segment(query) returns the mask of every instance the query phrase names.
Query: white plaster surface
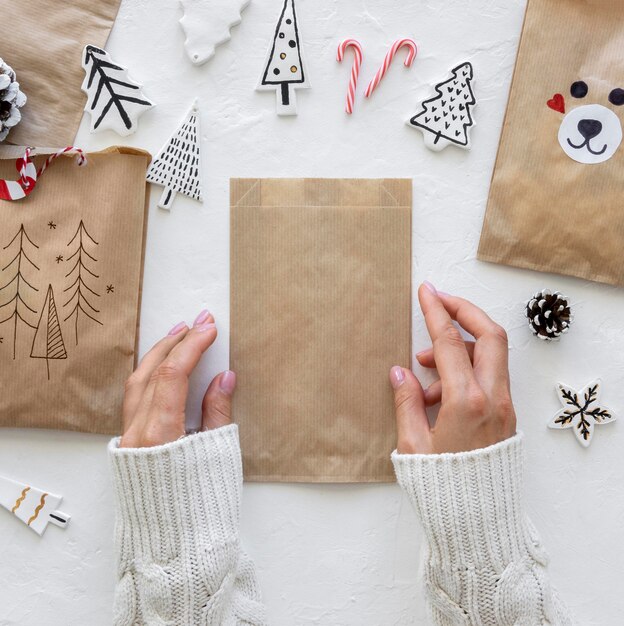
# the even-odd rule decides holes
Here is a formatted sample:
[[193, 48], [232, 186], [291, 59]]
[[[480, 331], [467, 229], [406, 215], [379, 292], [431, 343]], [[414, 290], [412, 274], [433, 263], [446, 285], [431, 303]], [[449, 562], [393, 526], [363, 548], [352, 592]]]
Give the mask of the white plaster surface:
[[[205, 306], [215, 313], [221, 334], [193, 380], [191, 411], [195, 410], [208, 379], [228, 365], [228, 178], [240, 176], [412, 177], [414, 182], [413, 260], [414, 284], [427, 278], [443, 290], [473, 299], [509, 330], [513, 390], [521, 427], [526, 433], [526, 493], [528, 509], [551, 556], [551, 580], [584, 626], [621, 624], [624, 611], [624, 453], [624, 423], [598, 428], [590, 449], [582, 449], [570, 433], [547, 430], [546, 423], [559, 406], [553, 385], [559, 380], [577, 388], [597, 376], [604, 378], [604, 404], [623, 415], [622, 378], [624, 371], [624, 291], [582, 281], [479, 263], [475, 255], [524, 12], [525, 0], [297, 0], [312, 89], [298, 92], [299, 116], [280, 119], [275, 113], [275, 96], [254, 91], [281, 4], [278, 0], [253, 0], [227, 42], [207, 64], [195, 68], [184, 54], [179, 6], [174, 0], [124, 0], [108, 46], [113, 57], [128, 68], [157, 106], [142, 117], [139, 132], [123, 140], [109, 131], [91, 136], [84, 118], [76, 143], [90, 150], [124, 142], [156, 152], [181, 120], [195, 96], [201, 98], [204, 204], [179, 196], [170, 214], [155, 207], [161, 188], [152, 189], [140, 343], [142, 353], [181, 319], [189, 321]], [[412, 510], [395, 485], [253, 485], [244, 487], [243, 541], [256, 563], [271, 621], [276, 626], [397, 626], [428, 623], [417, 569], [422, 536]], [[0, 431], [0, 473], [64, 495], [63, 509], [73, 516], [66, 531], [50, 526], [42, 540], [4, 510], [0, 512], [0, 625], [5, 626], [103, 626], [111, 623], [114, 576], [112, 493], [105, 450], [106, 437], [61, 432], [5, 430]], [[473, 61], [478, 102], [472, 152], [450, 149], [432, 154], [404, 123], [442, 75], [463, 59]], [[522, 306], [534, 291], [545, 286], [561, 290], [571, 298], [577, 318], [571, 331], [559, 344], [543, 344], [532, 337], [525, 325]], [[393, 39], [413, 35], [421, 49], [411, 70], [395, 63], [369, 102], [361, 94]], [[336, 44], [345, 37], [357, 37], [364, 46], [365, 58], [354, 116], [343, 113], [349, 67], [335, 62]], [[414, 351], [428, 345], [421, 314], [415, 307], [413, 317]]]

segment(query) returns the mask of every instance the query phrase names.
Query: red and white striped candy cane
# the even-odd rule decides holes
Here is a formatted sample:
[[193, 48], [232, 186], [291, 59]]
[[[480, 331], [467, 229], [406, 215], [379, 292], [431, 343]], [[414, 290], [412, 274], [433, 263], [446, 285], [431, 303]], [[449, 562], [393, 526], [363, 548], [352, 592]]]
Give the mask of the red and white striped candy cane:
[[39, 169], [36, 169], [31, 157], [31, 153], [32, 149], [27, 147], [23, 157], [16, 159], [16, 168], [19, 174], [19, 180], [0, 180], [0, 199], [9, 200], [16, 200], [21, 199], [29, 195], [33, 190], [39, 178], [54, 159], [63, 154], [69, 152], [78, 152], [78, 165], [81, 166], [86, 163], [86, 158], [83, 151], [79, 148], [69, 146], [49, 156]]
[[414, 40], [410, 38], [404, 38], [394, 42], [387, 54], [382, 65], [377, 72], [367, 87], [365, 94], [366, 97], [370, 97], [381, 81], [387, 71], [399, 49], [405, 46], [409, 48], [407, 56], [404, 63], [405, 67], [410, 67], [415, 59], [417, 52], [417, 46]]
[[347, 48], [352, 46], [354, 53], [354, 59], [351, 71], [347, 94], [345, 110], [347, 114], [352, 114], [357, 83], [360, 70], [363, 58], [363, 52], [361, 44], [356, 39], [347, 39], [339, 44], [337, 54], [337, 61], [342, 62]]

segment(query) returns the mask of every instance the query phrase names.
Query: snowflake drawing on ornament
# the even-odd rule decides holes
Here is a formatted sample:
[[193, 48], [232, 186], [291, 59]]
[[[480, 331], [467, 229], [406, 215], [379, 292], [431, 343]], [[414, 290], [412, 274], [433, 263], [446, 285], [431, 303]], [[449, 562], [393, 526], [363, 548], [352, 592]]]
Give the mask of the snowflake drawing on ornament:
[[285, 0], [260, 82], [256, 90], [275, 90], [277, 97], [277, 115], [297, 115], [295, 88], [309, 88], [305, 72], [295, 9], [294, 0]]
[[472, 83], [474, 74], [471, 62], [465, 62], [451, 70], [451, 77], [435, 86], [436, 95], [421, 103], [421, 110], [407, 122], [409, 126], [416, 128], [423, 132], [425, 144], [430, 150], [439, 151], [449, 145], [454, 145], [461, 148], [470, 149], [470, 130], [475, 125], [470, 108], [477, 104], [472, 88]]
[[602, 382], [598, 379], [587, 385], [579, 392], [561, 383], [557, 387], [559, 399], [563, 407], [548, 423], [548, 427], [554, 429], [572, 429], [578, 442], [584, 447], [589, 447], [594, 431], [594, 425], [613, 422], [617, 419], [610, 409], [600, 404], [600, 397]]

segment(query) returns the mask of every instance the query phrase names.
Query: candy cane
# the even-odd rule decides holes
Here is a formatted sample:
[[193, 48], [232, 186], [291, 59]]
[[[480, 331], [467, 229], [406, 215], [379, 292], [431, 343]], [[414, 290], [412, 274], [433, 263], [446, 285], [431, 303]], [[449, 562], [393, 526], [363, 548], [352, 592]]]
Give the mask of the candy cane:
[[31, 153], [32, 149], [28, 147], [25, 150], [24, 156], [17, 159], [15, 165], [20, 176], [18, 180], [0, 180], [0, 199], [9, 200], [17, 200], [26, 197], [33, 191], [38, 179], [55, 158], [63, 154], [69, 152], [74, 152], [78, 153], [78, 165], [83, 166], [86, 162], [86, 156], [82, 150], [73, 146], [69, 146], [49, 156], [38, 171], [31, 158]]
[[359, 73], [363, 58], [363, 53], [361, 45], [356, 39], [347, 39], [339, 44], [337, 54], [337, 61], [342, 62], [347, 48], [352, 46], [354, 53], [354, 59], [351, 71], [347, 94], [345, 111], [348, 115], [353, 113], [354, 100]]
[[383, 63], [367, 87], [365, 94], [366, 97], [370, 97], [381, 81], [387, 71], [399, 49], [405, 46], [409, 48], [407, 56], [404, 63], [405, 67], [410, 67], [415, 59], [417, 52], [417, 45], [411, 38], [396, 40], [386, 55]]

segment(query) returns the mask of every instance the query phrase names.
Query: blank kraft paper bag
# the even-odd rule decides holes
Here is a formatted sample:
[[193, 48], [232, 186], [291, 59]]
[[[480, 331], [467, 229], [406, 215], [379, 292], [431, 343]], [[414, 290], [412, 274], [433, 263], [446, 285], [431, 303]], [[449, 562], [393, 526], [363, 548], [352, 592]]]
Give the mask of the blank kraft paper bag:
[[478, 253], [481, 260], [575, 276], [616, 285], [624, 285], [624, 212], [622, 199], [624, 192], [624, 149], [621, 144], [624, 115], [624, 3], [619, 0], [529, 0]]
[[231, 367], [239, 376], [233, 414], [240, 427], [246, 481], [375, 482], [395, 480], [389, 457], [396, 444], [393, 398], [387, 375], [391, 365], [410, 366], [411, 254], [411, 180], [237, 179], [231, 181]]
[[[88, 154], [86, 166], [78, 167], [74, 156], [61, 156], [43, 173], [31, 195], [19, 201], [0, 201], [0, 407], [0, 426], [48, 428], [110, 434], [120, 433], [124, 381], [133, 370], [141, 289], [146, 215], [146, 192], [145, 173], [150, 158], [148, 153], [127, 148], [111, 148], [103, 152]], [[0, 179], [16, 179], [15, 156], [23, 154], [23, 149], [4, 147], [0, 152]], [[39, 166], [43, 157], [36, 157], [35, 161]]]

